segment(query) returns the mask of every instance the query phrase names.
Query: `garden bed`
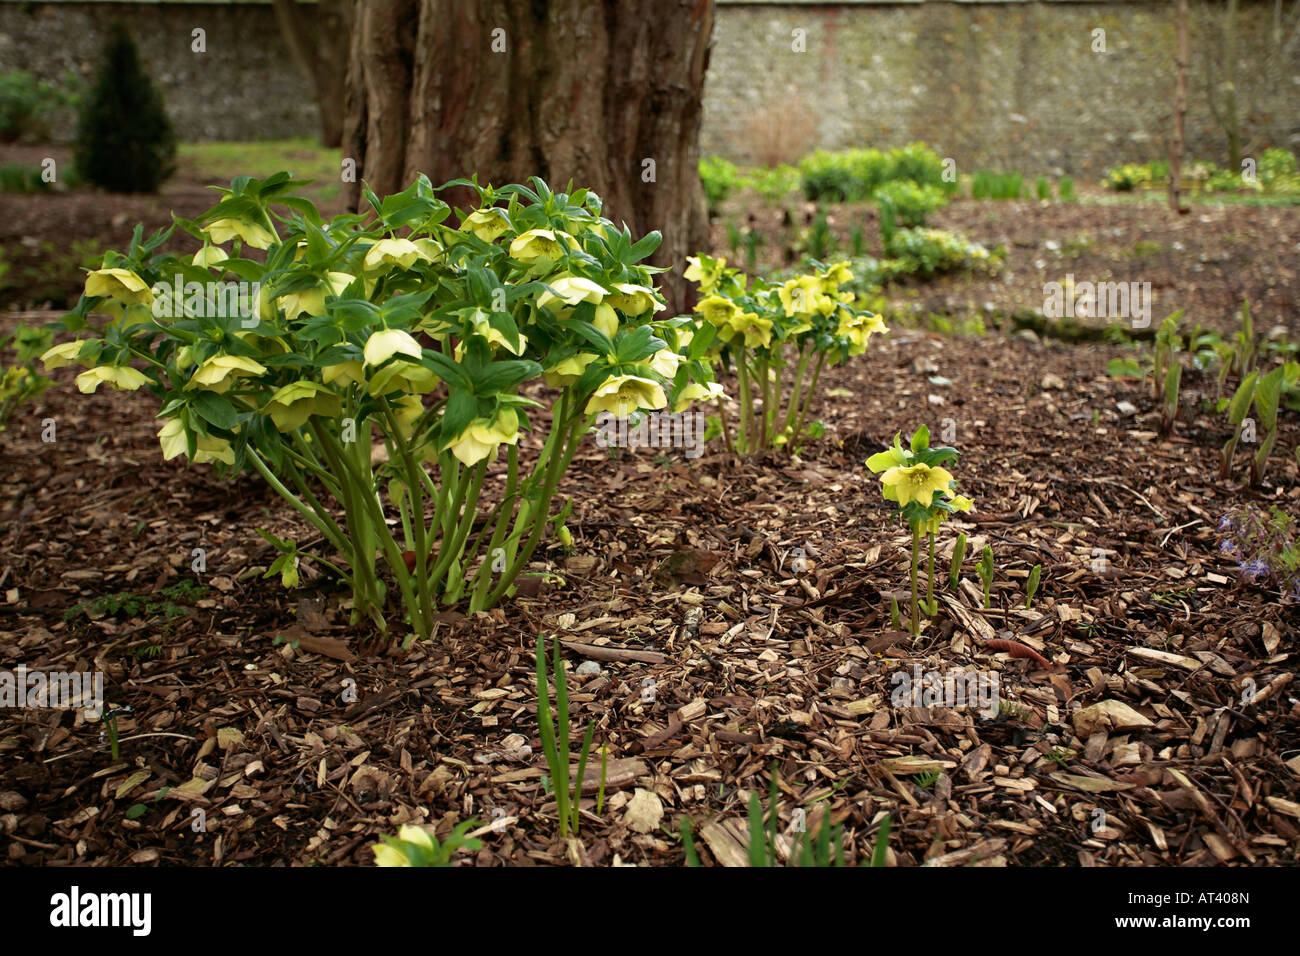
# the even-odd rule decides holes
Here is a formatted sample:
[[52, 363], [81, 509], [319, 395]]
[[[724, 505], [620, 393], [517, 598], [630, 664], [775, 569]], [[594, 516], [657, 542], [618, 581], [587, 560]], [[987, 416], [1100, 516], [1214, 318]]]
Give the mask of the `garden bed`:
[[[1246, 500], [1297, 507], [1297, 464], [1280, 454], [1261, 493], [1215, 478], [1224, 421], [1195, 409], [1215, 389], [1212, 375], [1184, 374], [1182, 423], [1162, 440], [1146, 387], [1106, 376], [1106, 362], [1129, 352], [992, 337], [945, 339], [895, 328], [863, 361], [826, 372], [819, 413], [829, 430], [797, 459], [730, 461], [715, 441], [703, 458], [608, 453], [589, 438], [559, 489], [574, 500], [571, 551], [553, 543], [533, 568], [555, 576], [536, 593], [471, 618], [445, 613], [433, 640], [401, 653], [348, 626], [341, 593], [307, 572], [293, 596], [260, 574], [276, 555], [253, 529], [311, 540], [258, 482], [219, 483], [206, 468], [163, 463], [147, 405], [128, 393], [75, 394], [72, 369], [14, 420], [0, 447], [0, 665], [104, 671], [121, 747], [115, 761], [98, 724], [66, 711], [0, 710], [0, 812], [11, 815], [9, 861], [31, 864], [371, 863], [370, 845], [405, 822], [505, 821], [481, 836], [478, 865], [560, 863], [681, 865], [678, 818], [690, 817], [704, 862], [730, 862], [752, 789], [766, 795], [771, 767], [779, 768], [781, 830], [804, 808], [810, 828], [824, 811], [843, 824], [848, 857], [862, 859], [889, 813], [892, 862], [901, 865], [1181, 865], [1294, 863], [1300, 839], [1300, 707], [1292, 680], [1297, 604], [1246, 585], [1219, 548], [1219, 515]], [[961, 454], [962, 490], [977, 506], [952, 524], [997, 554], [992, 608], [983, 611], [973, 572], [916, 641], [891, 625], [888, 593], [905, 589], [910, 535], [893, 521], [862, 461], [923, 421], [938, 433], [948, 418]], [[580, 849], [559, 844], [537, 729], [534, 645], [539, 632], [563, 637], [576, 726], [591, 718], [609, 749], [604, 807], [584, 792]], [[892, 674], [966, 669], [995, 670], [1010, 708], [988, 721], [968, 709], [891, 706]], [[1141, 718], [1130, 728], [1076, 726], [1072, 706], [1124, 702]], [[1043, 653], [1053, 669], [983, 646], [1004, 631]], [[1231, 210], [1259, 236], [1287, 210]], [[1009, 205], [958, 203], [938, 216], [975, 215], [1011, 215]], [[1052, 206], [1156, 220], [1163, 209]], [[1024, 610], [1024, 579], [1040, 563], [1043, 580], [1031, 610]], [[1294, 448], [1297, 429], [1285, 421], [1277, 447]], [[41, 442], [42, 419], [57, 420], [57, 442]], [[191, 573], [191, 552], [202, 547], [207, 572]]]

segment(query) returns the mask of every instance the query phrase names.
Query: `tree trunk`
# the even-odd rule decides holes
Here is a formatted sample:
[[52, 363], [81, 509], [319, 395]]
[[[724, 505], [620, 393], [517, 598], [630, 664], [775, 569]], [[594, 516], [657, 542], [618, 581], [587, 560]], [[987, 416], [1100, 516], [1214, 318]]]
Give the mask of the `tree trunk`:
[[1231, 168], [1240, 174], [1242, 157], [1240, 120], [1238, 113], [1238, 98], [1236, 80], [1238, 71], [1237, 56], [1238, 0], [1228, 0], [1225, 16], [1224, 28], [1225, 112], [1225, 123]]
[[1184, 130], [1186, 107], [1186, 79], [1188, 59], [1188, 19], [1187, 0], [1176, 0], [1177, 45], [1176, 64], [1176, 83], [1174, 109], [1174, 135], [1170, 147], [1170, 171], [1169, 198], [1171, 210], [1177, 213], [1181, 211], [1181, 169], [1184, 147]]
[[570, 182], [593, 189], [605, 202], [603, 215], [639, 235], [658, 228], [665, 239], [651, 262], [679, 269], [661, 278], [671, 307], [686, 308], [685, 284], [680, 274], [685, 256], [701, 250], [708, 241], [707, 213], [698, 173], [698, 145], [703, 85], [713, 24], [713, 0], [534, 0], [526, 4], [509, 0], [366, 0], [356, 8], [348, 75], [344, 155], [357, 161], [357, 183], [345, 185], [350, 209], [358, 208], [361, 179], [380, 195], [403, 189], [421, 171], [437, 184], [477, 173], [480, 183], [522, 182], [536, 174], [560, 191]]
[[353, 0], [320, 0], [313, 9], [312, 23], [308, 21], [296, 0], [273, 0], [273, 7], [281, 34], [297, 67], [312, 88], [319, 109], [322, 146], [335, 147], [341, 145], [344, 113], [349, 42], [353, 19]]

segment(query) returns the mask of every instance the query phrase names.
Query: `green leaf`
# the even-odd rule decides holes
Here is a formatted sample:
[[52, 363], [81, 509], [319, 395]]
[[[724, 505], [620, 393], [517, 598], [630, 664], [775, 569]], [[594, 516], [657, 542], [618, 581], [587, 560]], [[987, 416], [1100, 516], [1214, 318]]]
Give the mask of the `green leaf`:
[[133, 820], [137, 819], [147, 812], [147, 808], [145, 804], [135, 803], [124, 812], [124, 819]]
[[1265, 431], [1272, 432], [1276, 428], [1278, 407], [1283, 382], [1284, 368], [1280, 366], [1258, 379], [1254, 394], [1254, 403]]
[[232, 403], [225, 397], [217, 393], [209, 391], [199, 391], [190, 404], [200, 417], [219, 428], [228, 429], [233, 429], [237, 422], [237, 413]]
[[930, 434], [927, 426], [921, 425], [916, 431], [911, 439], [910, 446], [913, 453], [919, 453], [929, 448]]
[[1231, 424], [1235, 426], [1240, 425], [1246, 414], [1252, 402], [1258, 374], [1256, 371], [1252, 371], [1240, 384], [1228, 406], [1228, 417]]

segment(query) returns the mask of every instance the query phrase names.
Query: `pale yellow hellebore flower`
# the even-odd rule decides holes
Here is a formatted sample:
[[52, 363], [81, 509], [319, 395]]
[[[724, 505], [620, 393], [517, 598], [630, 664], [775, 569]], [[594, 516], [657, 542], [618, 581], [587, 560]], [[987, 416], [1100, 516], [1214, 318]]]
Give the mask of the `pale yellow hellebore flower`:
[[277, 237], [265, 227], [255, 222], [228, 218], [213, 221], [203, 230], [213, 243], [223, 243], [239, 237], [246, 245], [259, 249], [267, 249], [277, 241]]
[[98, 366], [78, 375], [75, 381], [79, 391], [85, 394], [94, 393], [100, 384], [107, 384], [114, 389], [131, 391], [136, 390], [150, 381], [142, 372], [127, 366]]
[[596, 389], [585, 408], [587, 415], [606, 410], [618, 418], [625, 418], [639, 409], [653, 410], [665, 407], [667, 402], [662, 386], [647, 378], [630, 375], [622, 375], [609, 378]]
[[[225, 439], [199, 434], [196, 438], [196, 450], [192, 463], [199, 464], [219, 461], [233, 466], [235, 458], [233, 446]], [[188, 450], [187, 438], [183, 424], [179, 419], [170, 419], [158, 433], [165, 460], [169, 460], [182, 454], [187, 454]]]
[[241, 377], [262, 375], [267, 371], [266, 367], [252, 359], [240, 356], [224, 355], [215, 355], [205, 360], [186, 385], [185, 389], [203, 388], [220, 393], [227, 392], [237, 379]]
[[86, 297], [109, 297], [127, 306], [153, 303], [154, 294], [141, 278], [131, 270], [122, 268], [104, 268], [88, 273], [84, 289]]

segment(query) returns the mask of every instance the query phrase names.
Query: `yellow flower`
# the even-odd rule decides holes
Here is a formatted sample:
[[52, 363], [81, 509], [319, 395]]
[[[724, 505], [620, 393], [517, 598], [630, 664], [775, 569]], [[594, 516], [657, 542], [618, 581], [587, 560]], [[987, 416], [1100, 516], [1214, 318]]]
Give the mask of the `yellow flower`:
[[259, 363], [249, 358], [229, 355], [215, 355], [206, 360], [185, 386], [186, 390], [201, 387], [223, 394], [234, 384], [234, 379], [247, 375], [262, 375], [268, 370]]
[[837, 336], [847, 338], [849, 343], [848, 354], [852, 356], [861, 354], [866, 350], [870, 336], [875, 333], [883, 333], [888, 331], [879, 315], [856, 315], [842, 312], [837, 331]]
[[793, 318], [798, 315], [810, 315], [816, 311], [823, 292], [822, 281], [816, 276], [806, 275], [786, 282], [778, 288], [778, 295], [787, 317]]
[[[228, 440], [200, 434], [196, 438], [196, 450], [192, 461], [196, 464], [219, 461], [232, 466], [235, 459], [234, 450]], [[188, 451], [187, 438], [183, 423], [178, 419], [170, 419], [158, 433], [165, 460], [169, 460]]]
[[609, 305], [631, 317], [638, 316], [652, 309], [656, 312], [663, 311], [668, 307], [657, 296], [654, 289], [629, 283], [615, 283], [613, 288], [617, 291], [605, 300]]
[[[480, 309], [474, 312], [470, 320], [473, 333], [478, 335], [487, 340], [489, 346], [494, 347], [498, 345], [504, 346], [507, 350], [516, 355], [521, 355], [527, 344], [527, 339], [522, 333], [518, 334], [516, 342], [510, 342], [506, 335], [491, 325], [487, 314]], [[456, 357], [458, 362], [463, 355], [464, 341], [457, 346]]]
[[721, 279], [726, 260], [720, 257], [715, 259], [705, 256], [687, 257], [688, 266], [684, 274], [685, 278], [698, 284], [701, 292], [707, 294], [713, 290]]
[[419, 250], [423, 258], [427, 261], [432, 263], [440, 261], [446, 252], [441, 245], [435, 240], [431, 238], [414, 239], [414, 244]]
[[302, 427], [312, 415], [331, 417], [339, 415], [341, 407], [339, 397], [324, 386], [310, 381], [299, 381], [283, 386], [275, 392], [263, 410], [269, 413], [278, 431], [287, 432]]
[[563, 274], [546, 280], [546, 285], [551, 288], [542, 292], [537, 301], [537, 306], [554, 312], [565, 306], [575, 306], [583, 302], [601, 303], [607, 294], [606, 290], [600, 285], [592, 280], [567, 274]]
[[402, 238], [391, 238], [377, 241], [370, 247], [364, 258], [364, 268], [368, 271], [375, 272], [397, 268], [408, 269], [418, 260], [427, 259], [427, 256], [420, 247], [410, 240]]
[[[412, 865], [409, 857], [401, 850], [381, 841], [371, 846], [376, 858], [376, 865], [382, 867], [407, 867]], [[433, 853], [433, 843], [428, 833], [420, 827], [404, 825], [399, 828], [397, 839], [402, 842], [417, 845], [429, 853]]]
[[192, 265], [203, 267], [211, 267], [227, 260], [229, 256], [226, 251], [217, 246], [206, 244], [193, 256]]
[[[921, 521], [919, 526], [922, 533], [933, 534], [937, 532], [941, 523], [949, 517], [951, 512], [941, 509], [936, 509], [928, 518]], [[965, 512], [970, 510], [973, 504], [972, 500], [958, 494], [945, 504], [954, 512], [958, 511]]]
[[51, 347], [40, 356], [40, 360], [44, 363], [46, 370], [51, 370], [66, 366], [77, 361], [85, 340], [76, 340]]
[[852, 280], [853, 274], [850, 269], [848, 262], [839, 262], [829, 267], [823, 274], [824, 280], [831, 285], [836, 287]]
[[913, 500], [929, 509], [936, 491], [951, 497], [949, 486], [954, 479], [949, 472], [941, 467], [919, 463], [908, 467], [898, 466], [889, 469], [881, 477], [885, 499], [898, 502], [901, 508]]
[[88, 297], [109, 297], [125, 305], [149, 304], [154, 301], [154, 294], [141, 278], [131, 270], [120, 268], [105, 268], [90, 272], [87, 276], [84, 293]]
[[514, 409], [507, 406], [500, 409], [494, 419], [479, 418], [473, 421], [455, 438], [443, 445], [444, 449], [450, 448], [454, 456], [468, 467], [490, 457], [494, 460], [502, 443], [515, 445], [519, 437], [518, 416]]
[[280, 304], [284, 310], [286, 318], [293, 319], [304, 313], [313, 316], [323, 315], [325, 311], [325, 300], [328, 295], [339, 296], [353, 280], [353, 276], [340, 272], [328, 272], [324, 281], [315, 287], [279, 296]]
[[520, 234], [511, 243], [509, 249], [510, 257], [525, 264], [542, 268], [547, 268], [559, 260], [565, 252], [565, 245], [560, 242], [558, 237], [562, 237], [570, 247], [575, 244], [573, 238], [566, 233], [543, 229], [533, 229]]
[[418, 359], [422, 357], [422, 350], [418, 342], [408, 333], [399, 329], [385, 329], [373, 333], [366, 341], [363, 351], [366, 366], [379, 365], [395, 354], [402, 354]]
[[706, 385], [691, 383], [685, 386], [678, 394], [673, 402], [672, 411], [676, 413], [682, 412], [692, 404], [696, 402], [717, 400], [724, 396], [723, 387], [720, 383], [713, 382]]
[[398, 425], [398, 429], [404, 439], [409, 439], [413, 432], [414, 422], [424, 413], [424, 405], [419, 395], [402, 395], [393, 402], [393, 413]]
[[592, 324], [609, 338], [613, 339], [617, 332], [619, 323], [614, 308], [607, 303], [603, 302], [596, 306]]
[[670, 349], [663, 349], [652, 355], [648, 363], [651, 368], [666, 379], [670, 380], [674, 377], [682, 359], [680, 355]]
[[610, 377], [598, 387], [584, 409], [588, 415], [606, 410], [618, 418], [626, 418], [638, 409], [658, 409], [667, 406], [667, 400], [661, 385], [647, 378], [629, 375]]
[[226, 218], [214, 221], [203, 230], [214, 243], [223, 243], [237, 237], [252, 248], [267, 249], [278, 240], [276, 236], [265, 227], [255, 222]]
[[395, 391], [418, 393], [425, 393], [431, 391], [437, 387], [439, 380], [436, 374], [422, 365], [400, 359], [392, 362], [373, 374], [369, 382], [368, 391], [371, 396], [383, 395]]
[[580, 378], [592, 361], [596, 360], [598, 356], [591, 353], [579, 353], [560, 362], [545, 372], [543, 377], [546, 384], [552, 387], [561, 387], [571, 384]]
[[773, 321], [751, 312], [739, 312], [731, 316], [719, 331], [720, 337], [728, 340], [741, 333], [748, 348], [769, 347], [772, 339]]
[[695, 306], [695, 310], [703, 319], [719, 329], [723, 328], [733, 317], [741, 312], [740, 307], [732, 300], [719, 295], [709, 295], [699, 301]]
[[148, 378], [138, 370], [127, 366], [98, 366], [78, 375], [75, 381], [79, 390], [84, 394], [94, 393], [101, 383], [106, 383], [116, 390], [135, 390], [149, 382]]
[[459, 227], [460, 231], [466, 231], [471, 232], [480, 239], [486, 242], [492, 242], [503, 233], [512, 228], [505, 210], [495, 207], [478, 210], [468, 215]]
[[900, 435], [896, 433], [893, 445], [890, 449], [873, 455], [866, 461], [866, 465], [870, 471], [877, 474], [883, 471], [896, 467], [906, 466], [912, 457], [911, 452], [901, 446]]
[[364, 368], [361, 362], [354, 360], [322, 367], [322, 379], [325, 384], [333, 384], [341, 381], [345, 384], [362, 384], [365, 380]]

